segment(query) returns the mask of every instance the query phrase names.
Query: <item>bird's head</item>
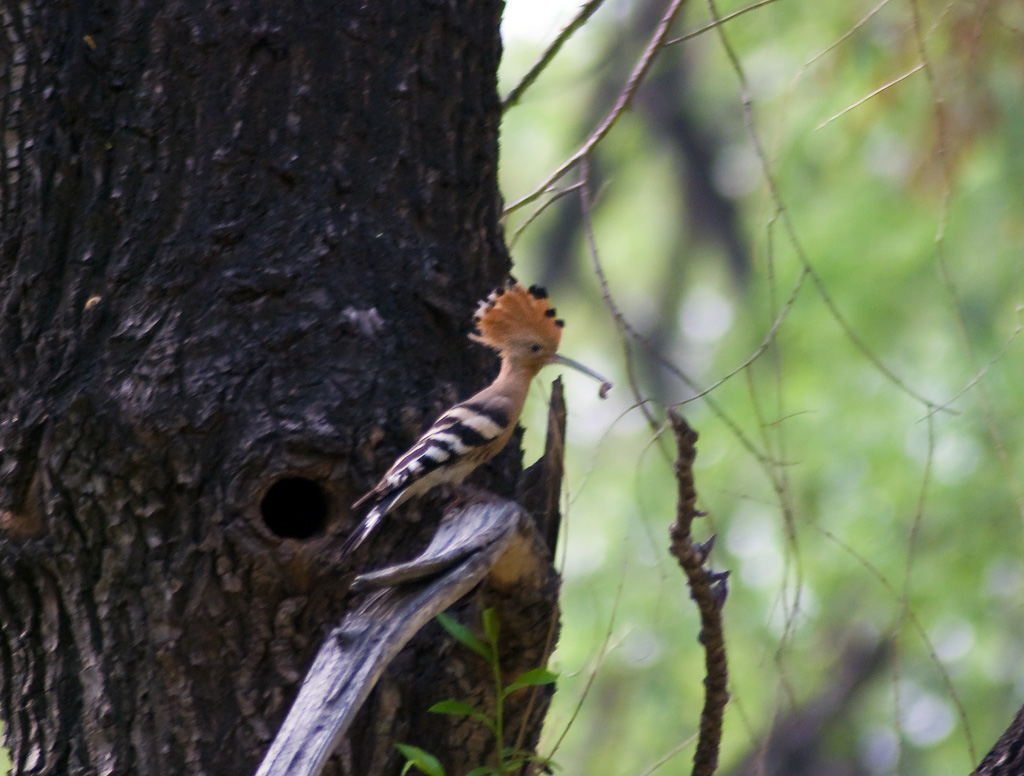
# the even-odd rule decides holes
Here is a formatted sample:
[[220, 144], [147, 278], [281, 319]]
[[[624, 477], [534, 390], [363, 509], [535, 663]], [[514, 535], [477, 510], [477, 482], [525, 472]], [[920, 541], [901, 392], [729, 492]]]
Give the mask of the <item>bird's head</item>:
[[495, 350], [515, 369], [521, 369], [534, 375], [544, 366], [555, 361], [564, 322], [556, 317], [556, 311], [549, 303], [544, 289], [536, 285], [526, 289], [513, 279], [496, 289], [479, 305], [474, 317], [477, 330], [470, 338]]
[[520, 370], [532, 379], [547, 364], [563, 364], [582, 372], [602, 383], [600, 394], [603, 399], [612, 384], [588, 368], [557, 353], [564, 324], [548, 301], [548, 295], [544, 289], [535, 285], [525, 290], [515, 279], [510, 279], [506, 284], [491, 292], [487, 299], [481, 301], [474, 317], [477, 330], [470, 338], [496, 350], [511, 369]]

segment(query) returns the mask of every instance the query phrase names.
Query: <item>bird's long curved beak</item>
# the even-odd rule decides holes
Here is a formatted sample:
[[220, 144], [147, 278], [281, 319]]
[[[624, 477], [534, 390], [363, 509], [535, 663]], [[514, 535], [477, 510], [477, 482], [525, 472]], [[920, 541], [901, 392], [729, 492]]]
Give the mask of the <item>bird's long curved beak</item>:
[[612, 383], [602, 376], [585, 366], [569, 358], [556, 353], [551, 358], [549, 364], [559, 364], [570, 367], [600, 382], [601, 386], [599, 390], [599, 395], [602, 399], [606, 398], [608, 391], [613, 387]]

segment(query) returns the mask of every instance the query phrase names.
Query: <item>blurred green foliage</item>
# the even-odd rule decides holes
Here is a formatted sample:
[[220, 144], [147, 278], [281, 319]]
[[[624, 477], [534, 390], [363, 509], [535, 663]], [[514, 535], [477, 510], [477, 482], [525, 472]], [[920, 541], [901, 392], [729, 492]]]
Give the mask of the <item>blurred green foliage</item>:
[[[594, 236], [613, 302], [646, 342], [708, 394], [702, 396], [650, 357], [645, 343], [625, 337], [644, 398], [659, 421], [675, 402], [700, 434], [695, 474], [705, 519], [695, 530], [720, 537], [710, 566], [733, 571], [725, 612], [731, 676], [722, 772], [773, 772], [769, 730], [803, 744], [819, 773], [832, 761], [854, 774], [969, 773], [1005, 728], [1024, 699], [1024, 484], [1021, 250], [1024, 234], [1024, 3], [1007, 1], [938, 3], [915, 0], [831, 4], [778, 0], [729, 21], [721, 28], [741, 67], [738, 72], [717, 29], [668, 48], [631, 108], [591, 159]], [[614, 376], [616, 389], [604, 404], [586, 379], [567, 375], [570, 403], [566, 519], [559, 556], [565, 578], [563, 632], [552, 666], [562, 674], [540, 754], [553, 754], [566, 774], [641, 774], [678, 749], [658, 773], [688, 772], [703, 696], [697, 618], [681, 573], [666, 551], [675, 505], [672, 441], [645, 421], [626, 378], [624, 342], [605, 303], [584, 236], [579, 195], [572, 192], [540, 213], [513, 241], [517, 275], [525, 281], [546, 280], [567, 326], [562, 351]], [[503, 120], [502, 187], [508, 203], [528, 194], [577, 148], [611, 107], [666, 3], [608, 1]], [[575, 10], [509, 0], [502, 79], [506, 93]], [[714, 193], [734, 209], [735, 221], [710, 225], [691, 188], [701, 165], [655, 126], [657, 111], [679, 111], [706, 152]], [[528, 461], [540, 450], [545, 397], [538, 391], [527, 424]], [[708, 5], [690, 4], [676, 35], [710, 23]], [[744, 269], [731, 262], [721, 235], [727, 230], [746, 247]], [[535, 208], [527, 206], [507, 220], [509, 241]], [[565, 188], [580, 179], [575, 170], [559, 183]], [[744, 6], [722, 2], [721, 17]]]

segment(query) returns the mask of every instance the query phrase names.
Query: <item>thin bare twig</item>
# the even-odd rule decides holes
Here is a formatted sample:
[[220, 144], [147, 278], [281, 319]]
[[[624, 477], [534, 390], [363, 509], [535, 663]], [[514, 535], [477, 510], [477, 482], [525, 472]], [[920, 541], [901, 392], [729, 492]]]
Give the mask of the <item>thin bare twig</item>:
[[664, 45], [669, 29], [688, 0], [672, 0], [656, 31], [612, 109], [602, 123], [590, 136], [578, 150], [574, 153], [539, 186], [533, 191], [505, 208], [504, 215], [509, 214], [538, 198], [553, 184], [589, 154], [593, 149], [608, 133], [629, 105], [657, 55]]
[[757, 9], [777, 1], [775, 0], [760, 0], [760, 1], [722, 17], [698, 29], [668, 41], [665, 44], [666, 47], [678, 44], [697, 37], [735, 18]]
[[920, 63], [907, 72], [893, 80], [879, 87], [842, 110], [817, 126], [814, 130], [819, 130], [886, 90], [896, 85], [925, 67], [924, 63]]
[[584, 158], [581, 174], [580, 198], [585, 232], [595, 271], [601, 287], [604, 302], [613, 315], [623, 351], [628, 382], [642, 412], [653, 430], [657, 431], [659, 423], [642, 395], [630, 351], [627, 334], [628, 330], [624, 317], [612, 300], [610, 290], [597, 249], [591, 216], [591, 206], [589, 192], [589, 164]]
[[580, 181], [565, 188], [558, 190], [554, 190], [552, 196], [542, 204], [538, 206], [536, 210], [527, 217], [523, 223], [516, 228], [509, 243], [510, 250], [514, 246], [521, 233], [531, 224], [551, 205], [570, 193], [578, 189], [582, 184]]
[[809, 274], [806, 268], [802, 269], [790, 293], [781, 310], [774, 318], [768, 331], [757, 348], [742, 362], [706, 388], [679, 402], [675, 406], [680, 406], [701, 399], [753, 364], [774, 342], [778, 330], [787, 317], [794, 304], [806, 278]]
[[624, 582], [620, 581], [616, 594], [606, 632], [599, 651], [594, 669], [588, 677], [582, 692], [568, 722], [555, 742], [550, 752], [544, 759], [551, 761], [558, 750], [575, 721], [582, 708], [584, 702], [590, 693], [598, 671], [608, 654], [623, 590]]
[[676, 746], [649, 766], [649, 767], [639, 774], [639, 776], [651, 776], [663, 765], [668, 762], [677, 755], [685, 748], [691, 745], [697, 739], [697, 735], [694, 734]]
[[878, 4], [834, 42], [804, 63], [798, 70], [794, 80], [795, 82], [808, 67], [829, 53], [855, 34], [858, 30], [868, 23], [872, 17], [882, 10], [885, 5], [891, 0], [882, 0]]
[[562, 46], [596, 11], [602, 4], [604, 0], [589, 0], [580, 10], [575, 18], [563, 29], [552, 43], [519, 82], [502, 101], [501, 110], [504, 112], [518, 103], [524, 92], [531, 86], [541, 73], [554, 58]]
[[[999, 349], [974, 375], [965, 385], [942, 404], [934, 408], [931, 412], [948, 411], [952, 412], [950, 406], [962, 396], [978, 385], [993, 367], [1002, 359], [1024, 330], [1021, 325], [1018, 325]], [[1018, 499], [1018, 506], [1024, 503]]]

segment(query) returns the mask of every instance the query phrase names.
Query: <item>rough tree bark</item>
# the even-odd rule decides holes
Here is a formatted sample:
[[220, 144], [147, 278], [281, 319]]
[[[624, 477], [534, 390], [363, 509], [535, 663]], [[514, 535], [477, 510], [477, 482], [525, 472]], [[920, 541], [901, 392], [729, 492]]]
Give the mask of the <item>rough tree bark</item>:
[[[500, 0], [260, 3], [255, 0], [30, 0], [0, 5], [0, 511], [0, 705], [16, 774], [244, 774], [253, 772], [321, 638], [354, 600], [336, 550], [356, 521], [348, 506], [446, 405], [486, 383], [494, 358], [465, 342], [474, 302], [505, 275], [509, 264], [501, 235], [496, 177]], [[341, 773], [397, 773], [396, 740], [423, 746], [457, 773], [488, 761], [494, 746], [479, 726], [424, 710], [445, 697], [487, 703], [488, 669], [433, 627], [403, 651], [332, 766]], [[483, 606], [500, 606], [508, 673], [538, 666], [550, 645], [556, 590], [535, 598], [488, 600], [485, 590], [461, 607], [468, 624]], [[390, 522], [356, 561], [364, 568], [406, 556], [427, 542], [439, 513], [429, 501]], [[509, 736], [534, 741], [545, 704], [543, 699], [514, 708]], [[514, 449], [485, 472], [487, 485], [509, 496], [519, 471]]]

